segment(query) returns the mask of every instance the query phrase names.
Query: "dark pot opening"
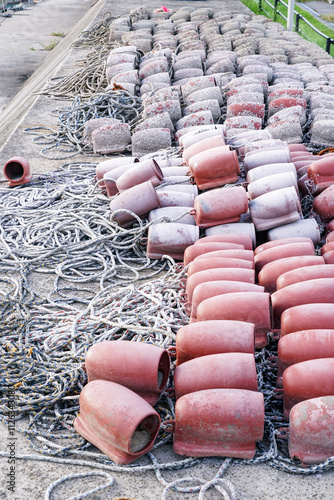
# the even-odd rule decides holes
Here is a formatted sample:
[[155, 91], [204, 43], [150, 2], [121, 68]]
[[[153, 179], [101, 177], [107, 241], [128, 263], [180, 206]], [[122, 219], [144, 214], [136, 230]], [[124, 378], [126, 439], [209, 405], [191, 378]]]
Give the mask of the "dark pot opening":
[[21, 163], [15, 161], [11, 161], [13, 162], [8, 163], [5, 167], [4, 173], [7, 178], [13, 181], [15, 181], [19, 180], [23, 177], [24, 173], [24, 169]]

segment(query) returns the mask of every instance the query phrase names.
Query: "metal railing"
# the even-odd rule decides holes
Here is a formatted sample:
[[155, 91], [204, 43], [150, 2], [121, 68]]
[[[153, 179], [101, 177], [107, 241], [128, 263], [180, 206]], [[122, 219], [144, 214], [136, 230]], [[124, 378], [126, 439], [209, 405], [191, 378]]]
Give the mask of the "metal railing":
[[[331, 45], [334, 45], [334, 39], [323, 33], [319, 30], [302, 15], [294, 10], [295, 21], [294, 26], [294, 31], [298, 33], [309, 40], [310, 39], [305, 32], [301, 29], [300, 21], [302, 21], [308, 26], [316, 33], [325, 39], [326, 42], [325, 47], [326, 52], [330, 54], [331, 49]], [[259, 0], [259, 10], [262, 10], [268, 17], [273, 19], [275, 22], [279, 16], [283, 18], [287, 22], [287, 18], [279, 9], [279, 4], [281, 4], [288, 8], [288, 4], [282, 0], [274, 0], [273, 4], [268, 0]], [[269, 11], [265, 9], [267, 4], [272, 10], [272, 12], [267, 12]]]

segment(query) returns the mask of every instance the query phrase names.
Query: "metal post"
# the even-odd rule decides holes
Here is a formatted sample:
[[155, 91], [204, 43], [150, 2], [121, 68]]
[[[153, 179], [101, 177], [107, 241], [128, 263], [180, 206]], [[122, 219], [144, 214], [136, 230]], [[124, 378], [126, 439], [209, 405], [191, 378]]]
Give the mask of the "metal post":
[[330, 37], [327, 37], [326, 42], [326, 51], [329, 55], [330, 53], [331, 45], [331, 41], [332, 41]]
[[277, 14], [279, 0], [275, 0], [274, 3], [274, 8], [273, 21], [276, 22]]
[[263, 10], [262, 9], [262, 0], [259, 0], [259, 11]]
[[287, 30], [289, 31], [293, 31], [294, 10], [295, 1], [296, 0], [289, 0], [288, 2], [288, 6], [287, 25]]
[[299, 31], [299, 27], [300, 15], [299, 13], [296, 13], [296, 19], [295, 30], [298, 34]]

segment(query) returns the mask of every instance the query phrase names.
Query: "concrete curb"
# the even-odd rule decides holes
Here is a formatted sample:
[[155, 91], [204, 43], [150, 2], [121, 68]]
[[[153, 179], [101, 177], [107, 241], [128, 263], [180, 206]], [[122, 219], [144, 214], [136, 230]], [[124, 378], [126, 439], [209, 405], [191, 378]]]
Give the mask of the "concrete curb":
[[54, 75], [57, 69], [63, 62], [70, 50], [73, 43], [95, 18], [106, 2], [108, 0], [98, 0], [66, 36], [47, 56], [41, 65], [26, 82], [24, 86], [8, 104], [1, 115], [0, 132], [0, 150], [1, 150], [25, 115], [33, 105], [38, 97], [36, 93], [44, 87], [47, 80]]

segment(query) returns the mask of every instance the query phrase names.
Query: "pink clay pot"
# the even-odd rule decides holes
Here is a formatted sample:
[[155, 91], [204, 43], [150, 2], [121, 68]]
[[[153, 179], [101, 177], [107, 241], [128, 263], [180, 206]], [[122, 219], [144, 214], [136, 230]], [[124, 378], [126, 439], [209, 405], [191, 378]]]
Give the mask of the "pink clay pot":
[[334, 220], [330, 221], [327, 225], [327, 230], [330, 231], [334, 231]]
[[237, 258], [219, 257], [210, 257], [211, 254], [216, 252], [211, 252], [206, 256], [200, 256], [192, 261], [189, 265], [187, 271], [187, 275], [188, 279], [194, 274], [203, 271], [211, 269], [219, 268], [224, 269], [229, 268], [240, 269], [253, 269], [254, 265], [250, 260], [245, 260]]
[[159, 189], [156, 191], [159, 201], [160, 207], [173, 207], [182, 206], [193, 207], [194, 202], [196, 194], [182, 191], [177, 191], [169, 189], [163, 188], [165, 189]]
[[315, 195], [319, 193], [328, 187], [334, 184], [334, 157], [327, 157], [325, 156], [319, 160], [309, 166], [307, 172], [308, 178], [312, 180], [314, 184], [313, 192]]
[[164, 176], [162, 171], [160, 167], [157, 162], [153, 159], [143, 162], [141, 161], [121, 175], [116, 181], [116, 186], [119, 192], [125, 191], [132, 187], [147, 181], [151, 181], [154, 187], [160, 184]]
[[258, 390], [257, 378], [254, 355], [249, 353], [243, 353], [223, 353], [206, 355], [187, 361], [176, 367], [174, 374], [174, 380], [175, 396], [177, 400], [184, 395], [209, 389], [244, 389], [254, 391]]
[[334, 304], [330, 303], [310, 303], [289, 308], [284, 311], [281, 317], [281, 336], [287, 335], [300, 330], [323, 329], [334, 329]]
[[329, 243], [325, 243], [321, 248], [321, 254], [323, 255], [328, 252], [334, 250], [334, 242], [327, 242]]
[[185, 149], [182, 154], [183, 159], [187, 166], [189, 164], [189, 160], [194, 156], [198, 154], [213, 148], [220, 147], [224, 147], [224, 151], [230, 151], [230, 147], [226, 145], [225, 140], [223, 134], [219, 135], [215, 135], [201, 140], [197, 142]]
[[332, 250], [323, 254], [323, 257], [325, 261], [326, 265], [333, 264], [334, 264], [334, 251]]
[[277, 290], [277, 280], [283, 275], [292, 270], [296, 270], [300, 274], [307, 272], [308, 266], [313, 267], [320, 267], [318, 266], [325, 263], [322, 257], [310, 255], [311, 256], [298, 256], [278, 259], [270, 262], [263, 266], [258, 275], [258, 280], [260, 285], [264, 286], [267, 292], [272, 293]]
[[186, 266], [196, 258], [198, 259], [201, 258], [219, 257], [221, 258], [226, 257], [230, 258], [248, 260], [252, 263], [254, 261], [253, 252], [249, 250], [245, 250], [242, 245], [230, 242], [209, 242], [209, 243], [198, 245], [193, 245], [187, 248], [185, 252], [184, 259], [184, 265]]
[[206, 355], [231, 352], [238, 353], [249, 353], [254, 355], [254, 324], [241, 321], [215, 320], [208, 320], [189, 324], [182, 327], [178, 330], [176, 338], [176, 345], [175, 347], [177, 360], [176, 362], [177, 366], [194, 358], [198, 358]]
[[334, 358], [320, 358], [305, 361], [292, 365], [285, 370], [283, 374], [284, 408], [284, 417], [288, 420], [291, 408], [298, 403], [315, 397], [330, 396], [334, 395]]
[[14, 187], [18, 185], [26, 184], [31, 181], [32, 177], [30, 170], [30, 165], [27, 159], [20, 156], [16, 156], [9, 159], [4, 165], [3, 170], [4, 175], [8, 181], [9, 187]]
[[201, 302], [197, 310], [197, 321], [218, 320], [231, 320], [244, 321], [255, 324], [255, 348], [263, 348], [267, 343], [267, 332], [271, 331], [270, 298], [270, 294], [263, 292], [239, 292], [229, 293], [209, 298]]
[[[102, 162], [97, 165], [96, 170], [96, 177], [97, 181], [100, 181], [106, 173], [112, 170], [116, 169], [125, 165], [129, 165], [134, 163], [139, 162], [139, 158], [135, 157], [120, 157], [118, 158], [110, 159]], [[104, 186], [104, 182], [99, 184], [100, 187]]]
[[297, 178], [296, 168], [293, 163], [272, 163], [257, 167], [248, 171], [246, 179], [247, 183], [251, 183], [263, 178], [277, 174], [289, 172], [293, 174]]
[[[327, 234], [326, 239], [326, 243], [329, 243], [334, 242], [334, 231], [331, 231]], [[328, 226], [327, 227], [328, 229]]]
[[296, 175], [292, 172], [285, 172], [267, 176], [252, 182], [248, 185], [247, 189], [250, 200], [252, 200], [266, 193], [274, 191], [281, 188], [290, 187], [294, 187], [297, 193], [298, 189]]
[[214, 241], [215, 242], [230, 242], [239, 244], [243, 245], [246, 250], [252, 250], [253, 248], [252, 238], [251, 238], [250, 234], [234, 233], [225, 233], [221, 234], [216, 234], [203, 237], [199, 239], [196, 243], [196, 245]]
[[327, 358], [334, 358], [334, 329], [314, 329], [312, 330], [305, 330], [299, 331], [281, 338], [278, 343], [278, 364], [277, 385], [282, 386], [282, 376], [285, 369], [294, 364], [312, 359]]
[[221, 125], [216, 125], [215, 127], [208, 130], [202, 131], [195, 131], [189, 132], [181, 136], [179, 141], [179, 145], [185, 150], [198, 142], [208, 138], [217, 136], [221, 136], [223, 132], [223, 129]]
[[262, 150], [255, 152], [252, 154], [247, 154], [244, 159], [244, 166], [247, 172], [248, 171], [259, 166], [263, 165], [275, 163], [291, 163], [291, 158], [290, 153], [285, 149], [270, 150], [262, 149]]
[[267, 238], [271, 241], [285, 238], [286, 239], [293, 237], [303, 237], [310, 238], [314, 244], [319, 244], [321, 239], [319, 226], [315, 218], [310, 218], [308, 219], [301, 219], [295, 222], [270, 229], [267, 233]]
[[236, 222], [240, 220], [241, 214], [247, 212], [248, 208], [248, 201], [246, 191], [242, 186], [216, 189], [199, 195], [195, 198], [193, 214], [195, 216], [196, 224], [204, 228], [210, 227], [221, 224], [226, 223]]
[[118, 340], [116, 341], [106, 341], [94, 344], [88, 349], [85, 361], [85, 368], [88, 378], [88, 382], [99, 379], [103, 380], [107, 380], [127, 387], [139, 395], [152, 405], [157, 402], [168, 381], [170, 366], [169, 357], [167, 351], [155, 345], [146, 343]]
[[255, 272], [253, 269], [239, 268], [212, 268], [194, 273], [188, 277], [186, 286], [186, 290], [187, 301], [191, 304], [193, 292], [196, 286], [200, 284], [205, 282], [218, 281], [233, 281], [249, 283], [255, 283]]
[[254, 257], [255, 267], [258, 273], [259, 273], [264, 266], [270, 262], [276, 261], [280, 259], [284, 259], [289, 257], [302, 256], [315, 256], [315, 251], [313, 242], [311, 241], [298, 242], [294, 243], [288, 243], [275, 246], [269, 247], [262, 251], [257, 253]]
[[299, 403], [292, 408], [290, 412], [289, 435], [289, 454], [291, 459], [300, 461], [303, 466], [307, 466], [322, 463], [334, 455], [334, 438], [333, 434], [334, 416], [334, 396], [317, 397]]
[[150, 212], [148, 218], [150, 222], [159, 223], [166, 222], [170, 222], [182, 224], [188, 224], [195, 225], [194, 217], [189, 214], [189, 207], [176, 206], [178, 207], [164, 207], [155, 209]]
[[334, 186], [332, 185], [325, 189], [324, 191], [314, 198], [313, 204], [313, 208], [316, 213], [325, 221], [330, 220], [334, 218]]
[[175, 422], [170, 422], [174, 427], [174, 453], [193, 457], [202, 456], [219, 456], [241, 458], [252, 458], [255, 454], [256, 442], [262, 440], [264, 423], [264, 402], [262, 393], [239, 389], [209, 389], [204, 391], [200, 391], [182, 396], [176, 403], [175, 410]]
[[282, 314], [286, 309], [303, 304], [318, 303], [334, 303], [334, 282], [332, 278], [317, 278], [292, 284], [276, 291], [271, 297], [273, 310], [273, 316], [278, 325], [280, 318]]
[[[256, 245], [256, 236], [255, 227], [253, 223], [249, 223], [243, 221], [243, 222], [227, 224], [223, 224], [212, 227], [205, 230], [205, 236], [213, 236], [224, 235], [228, 234], [239, 235], [243, 234], [251, 237], [253, 247], [257, 246]], [[244, 215], [247, 216], [247, 213]]]
[[160, 206], [160, 202], [157, 194], [151, 181], [149, 181], [133, 187], [116, 196], [110, 203], [110, 208], [113, 218], [123, 227], [130, 227], [136, 220], [135, 216], [125, 211], [131, 211], [139, 217], [141, 217], [147, 214], [152, 210]]
[[305, 145], [303, 144], [289, 144], [288, 146], [291, 152], [302, 151], [307, 151], [307, 149]]
[[264, 104], [249, 102], [243, 102], [241, 103], [234, 103], [227, 106], [227, 117], [238, 116], [254, 116], [258, 117], [262, 119], [264, 118], [264, 114], [265, 108]]
[[251, 215], [252, 221], [258, 231], [263, 231], [285, 224], [291, 223], [301, 219], [302, 210], [298, 194], [295, 187], [285, 187], [264, 194], [249, 202], [249, 208]]
[[312, 244], [312, 239], [308, 237], [301, 236], [293, 237], [290, 236], [286, 238], [285, 237], [278, 239], [274, 239], [270, 241], [268, 241], [262, 244], [255, 248], [254, 252], [254, 256], [270, 248], [273, 248], [278, 246], [283, 245], [294, 243], [302, 243], [307, 242]]
[[189, 162], [189, 167], [192, 174], [199, 189], [203, 190], [236, 182], [240, 173], [238, 158], [236, 152], [230, 150], [229, 146], [221, 146], [203, 151], [190, 157]]
[[107, 171], [103, 176], [103, 181], [102, 185], [106, 190], [107, 196], [110, 198], [114, 196], [119, 193], [116, 183], [117, 179], [133, 167], [133, 163], [127, 163]]
[[148, 402], [126, 387], [109, 381], [101, 380], [94, 380], [85, 386], [80, 395], [80, 414], [74, 421], [74, 426], [77, 432], [104, 453], [112, 460], [118, 464], [129, 464], [150, 450], [153, 446], [160, 427], [160, 419], [159, 415]]
[[264, 287], [252, 283], [237, 281], [218, 280], [214, 281], [204, 282], [199, 284], [194, 288], [192, 296], [192, 303], [187, 303], [186, 308], [190, 313], [190, 322], [194, 322], [197, 321], [197, 313], [199, 305], [204, 301], [212, 297], [220, 296], [224, 294], [239, 292], [264, 292]]
[[150, 226], [148, 230], [147, 243], [147, 256], [151, 259], [161, 259], [165, 254], [176, 260], [183, 260], [185, 251], [188, 247], [192, 246], [199, 237], [199, 228], [193, 225], [178, 223], [158, 223]]

